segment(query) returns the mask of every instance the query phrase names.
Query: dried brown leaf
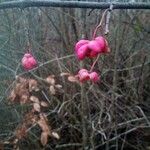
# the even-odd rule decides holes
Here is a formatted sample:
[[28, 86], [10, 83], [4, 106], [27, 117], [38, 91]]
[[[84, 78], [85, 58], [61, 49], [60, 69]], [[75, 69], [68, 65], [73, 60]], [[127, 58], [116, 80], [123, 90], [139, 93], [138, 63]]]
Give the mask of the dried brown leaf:
[[51, 75], [46, 78], [46, 82], [50, 84], [51, 85], [55, 85], [55, 81], [54, 76]]
[[29, 99], [29, 95], [27, 94], [23, 94], [22, 96], [21, 94], [20, 100], [20, 104], [24, 104], [28, 103]]
[[73, 77], [72, 75], [68, 77], [68, 81], [73, 82], [78, 82], [78, 80], [74, 75]]
[[57, 139], [60, 139], [60, 136], [57, 134], [59, 133], [53, 132], [52, 131], [51, 136]]
[[41, 107], [40, 106], [38, 103], [34, 103], [33, 106], [34, 110], [38, 112], [40, 112]]
[[41, 106], [46, 107], [48, 107], [48, 103], [44, 102], [46, 101], [41, 101]]
[[69, 73], [62, 72], [60, 75], [61, 76], [69, 76], [71, 74]]
[[30, 97], [30, 101], [31, 101], [35, 103], [39, 103], [39, 99], [37, 97], [33, 96]]
[[27, 82], [27, 79], [26, 79], [22, 77], [17, 76], [16, 79], [18, 81], [21, 83], [23, 83]]
[[13, 144], [17, 144], [19, 140], [20, 139], [15, 138], [13, 142]]
[[41, 142], [44, 147], [47, 143], [48, 141], [48, 134], [46, 132], [42, 132], [41, 135]]
[[45, 127], [47, 127], [46, 123], [44, 123], [46, 122], [41, 119], [37, 122], [38, 124], [42, 130], [43, 132], [45, 129]]
[[37, 119], [37, 115], [34, 114], [35, 109], [34, 111], [31, 110], [30, 112], [26, 113], [26, 115], [24, 117], [23, 122], [27, 123], [26, 124], [26, 125], [30, 125], [35, 123], [36, 121], [37, 123], [38, 117]]
[[39, 91], [38, 84], [38, 82], [36, 80], [32, 79], [30, 79], [29, 82], [29, 90], [30, 92], [35, 91]]
[[47, 116], [45, 116], [41, 114], [40, 115], [40, 120], [37, 122], [38, 124], [41, 128], [43, 132], [47, 132], [47, 134], [51, 135], [51, 128], [52, 127], [48, 126], [48, 121], [46, 117]]
[[21, 139], [25, 137], [26, 137], [27, 133], [27, 129], [25, 125], [22, 125], [21, 127], [16, 130], [15, 134], [17, 139]]
[[56, 91], [53, 85], [51, 85], [49, 89], [51, 94], [54, 95], [56, 94]]
[[58, 84], [54, 86], [58, 89], [61, 89], [62, 87], [62, 85]]
[[17, 95], [16, 94], [14, 90], [12, 90], [9, 97], [7, 98], [11, 101], [14, 102]]
[[10, 144], [12, 142], [8, 141], [4, 141], [4, 144]]
[[29, 95], [30, 95], [27, 86], [28, 88], [27, 84], [28, 86], [27, 82], [22, 82], [24, 83], [20, 83], [16, 84], [15, 91], [17, 95], [17, 99], [15, 100], [19, 99], [18, 100], [21, 104], [25, 104], [25, 103], [29, 102]]

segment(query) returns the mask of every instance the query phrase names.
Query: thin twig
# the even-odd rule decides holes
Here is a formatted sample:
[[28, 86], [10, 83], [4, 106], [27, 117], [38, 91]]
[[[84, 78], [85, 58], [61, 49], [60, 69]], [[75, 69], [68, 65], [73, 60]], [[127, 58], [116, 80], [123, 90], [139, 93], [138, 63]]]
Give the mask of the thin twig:
[[111, 4], [108, 12], [107, 11], [106, 21], [105, 30], [105, 34], [106, 36], [109, 32], [109, 24], [111, 13], [111, 12], [113, 9], [113, 4]]
[[100, 54], [99, 54], [94, 62], [91, 67], [90, 72], [92, 72], [94, 68], [94, 67], [96, 64], [100, 56]]
[[66, 144], [58, 145], [57, 144], [56, 149], [70, 147], [81, 147], [83, 145], [80, 143], [70, 143]]
[[93, 39], [95, 39], [96, 35], [98, 29], [102, 27], [102, 24], [104, 20], [105, 16], [108, 10], [109, 12], [109, 9], [106, 9], [103, 13], [101, 19], [99, 23], [95, 29], [93, 35]]

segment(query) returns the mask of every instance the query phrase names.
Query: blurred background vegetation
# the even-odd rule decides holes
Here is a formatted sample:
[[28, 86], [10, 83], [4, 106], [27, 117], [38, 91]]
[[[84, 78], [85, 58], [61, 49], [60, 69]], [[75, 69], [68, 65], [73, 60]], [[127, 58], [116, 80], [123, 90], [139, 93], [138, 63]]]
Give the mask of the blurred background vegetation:
[[[50, 107], [47, 111], [50, 125], [60, 133], [60, 141], [49, 139], [48, 144], [44, 148], [40, 145], [39, 138], [39, 129], [29, 131], [29, 138], [19, 145], [21, 150], [46, 149], [65, 149], [67, 150], [82, 149], [82, 139], [84, 135], [87, 143], [84, 149], [91, 150], [97, 149], [98, 150], [104, 149], [109, 150], [150, 150], [150, 57], [150, 10], [114, 10], [111, 15], [110, 24], [110, 31], [107, 37], [112, 52], [108, 55], [100, 57], [96, 69], [101, 75], [101, 83], [94, 85], [88, 82], [84, 86], [84, 92], [80, 87], [61, 78], [57, 80], [63, 87], [63, 93], [57, 97], [49, 96], [51, 103]], [[27, 77], [31, 76], [38, 80], [38, 78], [46, 78], [49, 74], [53, 74], [57, 76], [62, 72], [69, 72], [75, 75], [80, 67], [80, 65], [74, 54], [74, 46], [77, 41], [83, 38], [91, 39], [92, 34], [101, 17], [103, 10], [92, 9], [60, 8], [45, 8], [41, 8], [11, 9], [0, 10], [0, 101], [0, 141], [8, 140], [13, 134], [16, 128], [22, 120], [26, 111], [25, 106], [15, 105], [8, 105], [7, 97], [16, 80], [16, 76], [22, 75], [23, 77]], [[20, 63], [21, 59], [26, 51], [28, 42], [30, 42], [33, 54], [38, 60], [39, 64], [47, 62], [54, 59], [56, 60], [41, 67], [29, 74], [23, 70]], [[83, 104], [85, 108], [84, 113], [86, 130], [85, 136], [82, 132], [82, 124], [80, 112], [82, 112]], [[150, 2], [147, 0], [119, 0], [116, 2]], [[85, 60], [82, 65], [86, 68], [90, 68], [91, 60]], [[110, 0], [98, 0], [96, 1], [110, 2]], [[98, 34], [104, 34], [102, 29]], [[57, 59], [65, 56], [69, 56], [67, 58]], [[12, 149], [6, 145], [5, 149]], [[84, 104], [81, 102], [81, 98], [84, 99]], [[1, 3], [7, 0], [0, 0]], [[55, 103], [58, 102], [57, 108]]]

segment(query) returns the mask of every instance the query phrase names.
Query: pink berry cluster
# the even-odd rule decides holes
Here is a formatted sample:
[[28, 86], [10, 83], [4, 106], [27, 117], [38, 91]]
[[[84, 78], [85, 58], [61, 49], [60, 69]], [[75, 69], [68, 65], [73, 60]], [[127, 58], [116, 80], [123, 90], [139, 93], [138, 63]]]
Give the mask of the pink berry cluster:
[[96, 37], [94, 40], [88, 41], [90, 40], [80, 40], [80, 41], [76, 43], [75, 47], [75, 51], [76, 55], [79, 60], [82, 60], [87, 57], [90, 58], [96, 57], [98, 54], [105, 53], [109, 52], [108, 44], [105, 38], [101, 36]]
[[[84, 40], [86, 39], [80, 40], [80, 41], [76, 43], [75, 47], [75, 51], [76, 55], [79, 60], [82, 60], [87, 57], [90, 58], [92, 58], [98, 56], [100, 54], [104, 53], [108, 53], [110, 51], [108, 45], [107, 41], [104, 37], [100, 36], [97, 37], [93, 40], [89, 41], [91, 40]], [[87, 69], [81, 69], [80, 71], [79, 69], [78, 75], [77, 75], [80, 82], [88, 81], [89, 80], [95, 83], [99, 81], [100, 79], [100, 77], [97, 72], [94, 71], [94, 72], [86, 70]]]
[[95, 83], [100, 80], [100, 79], [99, 75], [95, 72], [93, 72], [89, 73], [88, 70], [84, 69], [81, 69], [78, 73], [78, 77], [80, 82], [84, 82], [85, 81], [90, 80]]
[[31, 53], [25, 53], [23, 57], [21, 62], [24, 69], [26, 70], [30, 70], [36, 67], [37, 65], [37, 61], [36, 60]]

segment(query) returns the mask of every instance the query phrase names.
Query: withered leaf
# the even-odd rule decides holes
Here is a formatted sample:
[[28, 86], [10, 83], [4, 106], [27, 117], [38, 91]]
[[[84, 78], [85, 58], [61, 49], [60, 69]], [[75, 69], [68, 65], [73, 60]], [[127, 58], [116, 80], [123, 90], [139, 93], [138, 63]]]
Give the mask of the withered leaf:
[[40, 105], [38, 103], [34, 103], [33, 106], [34, 110], [38, 112], [40, 112]]
[[15, 138], [13, 142], [13, 144], [17, 144], [19, 140], [20, 139]]
[[51, 85], [49, 89], [51, 94], [54, 95], [56, 94], [56, 91], [53, 85]]
[[48, 103], [44, 102], [46, 101], [41, 101], [41, 106], [46, 107], [48, 107]]
[[69, 73], [62, 72], [60, 75], [61, 76], [69, 76], [71, 74]]
[[17, 79], [20, 83], [24, 83], [27, 82], [27, 79], [26, 79], [22, 77], [16, 76], [16, 81]]
[[25, 137], [26, 137], [27, 133], [27, 129], [26, 126], [23, 125], [23, 126], [17, 129], [15, 134], [17, 138], [17, 139], [21, 139]]
[[35, 91], [39, 91], [38, 84], [38, 82], [36, 80], [32, 79], [30, 79], [29, 82], [29, 90], [30, 92]]
[[48, 121], [46, 117], [47, 116], [43, 116], [45, 115], [40, 114], [40, 120], [37, 122], [38, 124], [41, 128], [43, 132], [47, 132], [47, 134], [51, 135], [51, 129], [48, 125]]
[[21, 94], [20, 100], [20, 104], [26, 104], [27, 103], [29, 99], [29, 95], [27, 94], [23, 94], [22, 96]]
[[14, 90], [12, 90], [9, 97], [7, 98], [11, 100], [10, 101], [14, 102], [16, 97], [16, 94]]
[[35, 103], [39, 103], [39, 99], [37, 97], [33, 96], [30, 97], [30, 101], [31, 101]]
[[60, 89], [62, 88], [62, 85], [58, 84], [54, 86], [57, 88]]
[[24, 121], [26, 125], [30, 125], [36, 122], [38, 118], [36, 117], [38, 116], [34, 115], [34, 111], [36, 110], [32, 111], [31, 109], [31, 111], [25, 114], [23, 121]]
[[42, 132], [41, 135], [41, 142], [44, 147], [47, 143], [48, 141], [48, 134], [46, 132]]
[[54, 76], [51, 75], [46, 78], [46, 82], [50, 84], [51, 85], [55, 85], [55, 81]]
[[73, 82], [78, 82], [78, 80], [74, 75], [73, 77], [72, 75], [68, 77], [68, 81]]
[[57, 139], [60, 139], [60, 135], [59, 137], [58, 133], [54, 132], [52, 132], [51, 136]]
[[10, 144], [12, 142], [8, 141], [4, 141], [4, 144]]

